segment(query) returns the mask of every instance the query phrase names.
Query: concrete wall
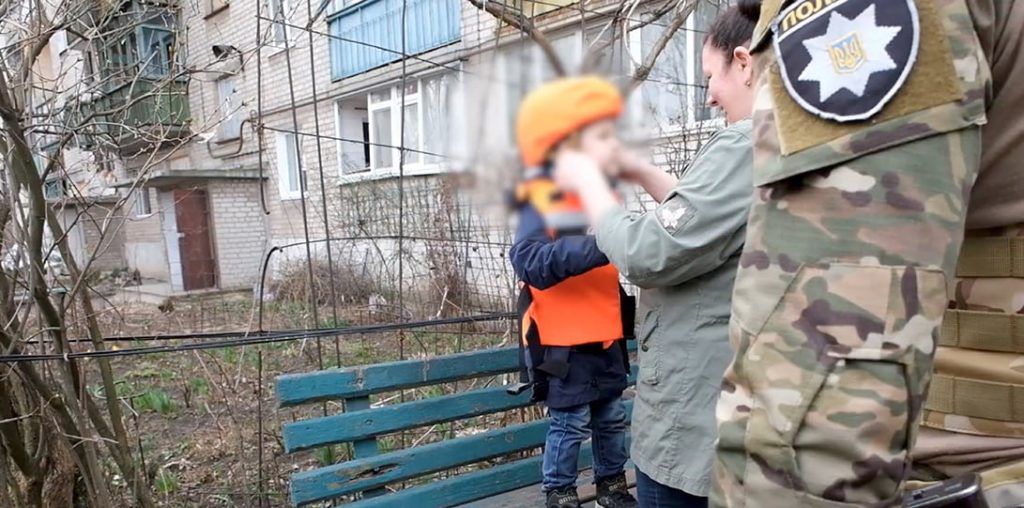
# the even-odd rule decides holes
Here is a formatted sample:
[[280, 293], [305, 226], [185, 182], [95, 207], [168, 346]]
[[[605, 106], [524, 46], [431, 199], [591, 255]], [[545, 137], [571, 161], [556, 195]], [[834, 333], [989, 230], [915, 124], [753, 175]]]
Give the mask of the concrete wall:
[[138, 270], [143, 278], [147, 278], [168, 281], [169, 277], [169, 269], [162, 225], [159, 201], [155, 197], [152, 201], [154, 213], [148, 216], [132, 218], [126, 221], [124, 228], [126, 237], [125, 250], [125, 260], [129, 268]]

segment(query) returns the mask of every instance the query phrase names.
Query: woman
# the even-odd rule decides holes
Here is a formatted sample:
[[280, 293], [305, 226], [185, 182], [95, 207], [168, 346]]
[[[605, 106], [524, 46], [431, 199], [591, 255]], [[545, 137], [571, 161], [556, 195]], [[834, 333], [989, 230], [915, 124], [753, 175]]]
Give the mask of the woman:
[[646, 312], [638, 337], [640, 371], [634, 408], [631, 456], [637, 467], [638, 496], [641, 507], [706, 507], [716, 433], [714, 410], [723, 373], [731, 356], [727, 330], [731, 292], [743, 241], [752, 185], [751, 122], [749, 118], [753, 104], [751, 56], [747, 49], [754, 24], [732, 7], [718, 18], [705, 38], [702, 67], [708, 83], [708, 105], [724, 110], [729, 125], [704, 145], [680, 180], [625, 153], [620, 160], [625, 178], [640, 185], [660, 204], [655, 210], [641, 215], [624, 211], [597, 165], [579, 152], [563, 152], [556, 160], [555, 177], [561, 186], [579, 192], [595, 230], [598, 246], [626, 278], [641, 288], [641, 308]]

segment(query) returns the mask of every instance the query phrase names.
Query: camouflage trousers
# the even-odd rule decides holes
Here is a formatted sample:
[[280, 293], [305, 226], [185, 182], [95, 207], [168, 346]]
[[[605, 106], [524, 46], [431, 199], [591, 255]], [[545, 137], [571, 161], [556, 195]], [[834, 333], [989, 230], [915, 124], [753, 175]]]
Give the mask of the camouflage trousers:
[[796, 176], [756, 189], [748, 227], [748, 233], [734, 292], [730, 339], [736, 354], [724, 380], [717, 411], [719, 431], [711, 505], [741, 507], [822, 507], [885, 506], [898, 504], [909, 469], [908, 450], [914, 443], [931, 371], [935, 344], [963, 235], [966, 202], [981, 156], [979, 128], [969, 128], [929, 137], [851, 160], [841, 165]]

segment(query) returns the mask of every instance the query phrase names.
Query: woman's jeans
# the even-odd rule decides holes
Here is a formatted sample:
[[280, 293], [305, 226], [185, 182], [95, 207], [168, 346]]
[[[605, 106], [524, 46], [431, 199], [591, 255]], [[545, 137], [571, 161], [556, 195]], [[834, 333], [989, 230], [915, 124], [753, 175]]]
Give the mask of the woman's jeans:
[[626, 415], [621, 397], [567, 408], [549, 408], [551, 423], [547, 434], [543, 460], [543, 488], [545, 492], [575, 485], [577, 479], [579, 450], [582, 442], [591, 434], [595, 481], [623, 473], [627, 457], [625, 445]]
[[708, 504], [708, 498], [691, 495], [681, 490], [670, 487], [657, 482], [646, 475], [637, 468], [636, 475], [637, 496], [640, 508], [706, 508]]

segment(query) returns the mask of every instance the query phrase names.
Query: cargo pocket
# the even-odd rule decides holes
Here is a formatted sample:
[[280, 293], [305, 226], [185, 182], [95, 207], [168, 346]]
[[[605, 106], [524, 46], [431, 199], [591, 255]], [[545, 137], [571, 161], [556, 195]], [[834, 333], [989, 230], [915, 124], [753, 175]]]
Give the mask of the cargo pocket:
[[658, 326], [660, 312], [653, 309], [647, 312], [638, 337], [638, 361], [639, 365], [638, 382], [649, 385], [657, 385], [659, 381], [659, 358], [657, 342], [651, 340]]
[[907, 445], [912, 442], [912, 424], [919, 412], [934, 349], [934, 341], [946, 302], [945, 279], [941, 271], [910, 267], [833, 264], [800, 267], [794, 280], [753, 340], [746, 358], [758, 366], [752, 380], [756, 389], [747, 437], [748, 452], [764, 461], [759, 468], [747, 468], [748, 482], [759, 482], [750, 474], [764, 474], [759, 480], [785, 484], [814, 506], [859, 506], [892, 499], [899, 494], [899, 483], [907, 468]]

